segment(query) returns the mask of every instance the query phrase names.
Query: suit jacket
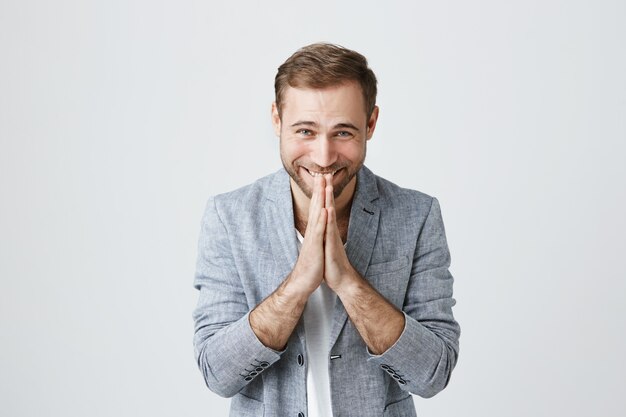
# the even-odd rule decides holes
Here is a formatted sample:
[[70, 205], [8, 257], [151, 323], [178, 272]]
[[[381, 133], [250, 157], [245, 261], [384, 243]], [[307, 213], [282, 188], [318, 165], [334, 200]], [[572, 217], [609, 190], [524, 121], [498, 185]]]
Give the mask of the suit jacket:
[[[453, 316], [453, 279], [448, 270], [450, 259], [439, 205], [436, 199], [419, 192], [401, 188], [375, 175], [364, 166], [357, 174], [357, 184], [351, 209], [346, 250], [351, 264], [379, 293], [405, 313], [405, 328], [396, 343], [380, 356], [371, 354], [352, 323], [338, 297], [334, 308], [329, 350], [329, 374], [334, 417], [416, 416], [411, 393], [426, 397], [433, 396], [446, 386], [457, 360], [460, 329]], [[203, 216], [194, 286], [200, 291], [197, 307], [194, 311], [195, 329], [194, 343], [197, 362], [208, 387], [221, 396], [232, 397], [230, 415], [234, 417], [305, 416], [307, 408], [306, 377], [307, 360], [304, 329], [301, 319], [283, 351], [277, 352], [263, 345], [251, 329], [248, 318], [249, 312], [276, 289], [294, 267], [298, 254], [289, 177], [282, 168], [277, 172], [235, 191], [210, 198]]]

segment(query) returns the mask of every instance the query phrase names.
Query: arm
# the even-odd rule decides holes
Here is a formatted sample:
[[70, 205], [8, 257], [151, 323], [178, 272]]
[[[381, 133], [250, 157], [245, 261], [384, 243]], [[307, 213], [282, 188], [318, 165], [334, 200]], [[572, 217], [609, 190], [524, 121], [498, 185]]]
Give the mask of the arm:
[[448, 269], [450, 265], [450, 257], [438, 201], [433, 198], [430, 210], [418, 238], [412, 263], [411, 274], [403, 307], [406, 320], [406, 324], [402, 334], [396, 343], [381, 355], [373, 355], [369, 360], [380, 366], [385, 365], [398, 374], [407, 382], [402, 387], [425, 398], [433, 396], [445, 388], [457, 361], [459, 346], [460, 327], [453, 317], [452, 308], [455, 303], [453, 297], [453, 278]]
[[323, 247], [324, 231], [326, 227], [326, 212], [323, 208], [324, 197], [323, 192], [324, 188], [323, 184], [324, 178], [315, 178], [314, 189], [309, 210], [307, 229], [299, 256], [293, 271], [274, 292], [256, 307], [250, 314], [250, 324], [257, 337], [264, 345], [277, 350], [284, 348], [304, 309], [309, 296], [320, 284], [323, 276], [324, 268], [324, 256]]
[[281, 352], [298, 321], [309, 295], [321, 283], [323, 268], [323, 233], [326, 221], [326, 211], [320, 208], [323, 200], [323, 186], [321, 182], [317, 185], [319, 197], [312, 199], [309, 222], [311, 233], [307, 233], [296, 266], [280, 287], [250, 312], [242, 284], [233, 257], [227, 230], [221, 220], [214, 200], [210, 199], [205, 212], [200, 238], [195, 287], [200, 290], [198, 305], [194, 311], [195, 329], [194, 341], [196, 358], [208, 387], [219, 395], [230, 397], [238, 392], [261, 372], [280, 359]]
[[376, 291], [351, 265], [345, 252], [337, 224], [332, 185], [326, 187], [325, 203], [328, 214], [325, 242], [325, 278], [328, 285], [339, 297], [348, 315], [370, 351], [379, 354], [384, 352], [396, 342], [400, 336], [405, 325], [405, 319], [403, 313]]
[[261, 343], [251, 329], [248, 318], [249, 309], [243, 287], [233, 258], [227, 230], [221, 220], [214, 199], [209, 199], [203, 219], [198, 248], [198, 255], [194, 285], [200, 292], [197, 306], [193, 313], [195, 324], [194, 343], [196, 360], [208, 387], [217, 394], [226, 397], [232, 396], [238, 392], [257, 375], [248, 375], [257, 368], [265, 369], [280, 359], [281, 353], [268, 348]]
[[[460, 329], [452, 314], [451, 308], [454, 304], [452, 293], [453, 279], [448, 270], [450, 259], [438, 202], [433, 198], [430, 210], [417, 241], [409, 282], [402, 313], [389, 303], [351, 267], [341, 247], [335, 245], [332, 252], [327, 251], [326, 271], [333, 271], [334, 276], [324, 275], [326, 279], [340, 297], [349, 316], [365, 342], [371, 355], [369, 360], [378, 365], [391, 375], [395, 373], [395, 378], [402, 388], [424, 397], [431, 397], [446, 386], [457, 360]], [[329, 223], [334, 222], [329, 213]], [[335, 265], [335, 269], [329, 269], [329, 265]]]
[[335, 290], [341, 300], [348, 315], [370, 351], [375, 354], [381, 354], [390, 348], [399, 338], [405, 326], [405, 315], [386, 299], [353, 269], [354, 272], [349, 274], [340, 288]]

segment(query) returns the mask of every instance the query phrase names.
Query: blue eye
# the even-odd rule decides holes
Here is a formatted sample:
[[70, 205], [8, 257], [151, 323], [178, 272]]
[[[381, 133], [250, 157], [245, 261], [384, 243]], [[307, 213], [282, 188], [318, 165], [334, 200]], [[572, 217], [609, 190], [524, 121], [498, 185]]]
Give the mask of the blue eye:
[[312, 131], [308, 129], [300, 129], [296, 131], [296, 133], [301, 135], [308, 136], [312, 135]]
[[350, 132], [346, 131], [340, 131], [338, 132], [337, 132], [336, 136], [343, 138], [346, 138], [352, 136], [352, 134]]

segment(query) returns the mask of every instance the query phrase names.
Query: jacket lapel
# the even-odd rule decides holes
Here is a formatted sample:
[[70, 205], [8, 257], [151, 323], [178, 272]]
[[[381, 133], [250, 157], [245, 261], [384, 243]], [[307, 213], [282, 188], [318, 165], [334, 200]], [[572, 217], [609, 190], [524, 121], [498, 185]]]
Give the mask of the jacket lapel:
[[[276, 273], [270, 284], [270, 288], [277, 288], [294, 268], [298, 255], [296, 231], [295, 230], [293, 204], [289, 176], [285, 170], [281, 168], [273, 177], [266, 192], [267, 204], [265, 204], [266, 227], [271, 247], [271, 251], [276, 265]], [[304, 330], [301, 319], [295, 330], [301, 342], [304, 343]]]
[[271, 283], [271, 288], [277, 288], [294, 267], [298, 255], [297, 244], [294, 222], [293, 206], [288, 173], [282, 169], [272, 177], [266, 193], [267, 204], [264, 205], [266, 220], [266, 231], [269, 235], [269, 239], [274, 260], [277, 267], [276, 276], [272, 278], [276, 281]]
[[[357, 184], [351, 208], [346, 247], [346, 252], [352, 266], [364, 277], [366, 273], [372, 254], [377, 234], [380, 214], [380, 208], [374, 203], [378, 198], [378, 190], [374, 174], [367, 167], [362, 167], [357, 176]], [[337, 296], [333, 314], [333, 324], [330, 336], [330, 349], [334, 345], [347, 319], [347, 312]]]

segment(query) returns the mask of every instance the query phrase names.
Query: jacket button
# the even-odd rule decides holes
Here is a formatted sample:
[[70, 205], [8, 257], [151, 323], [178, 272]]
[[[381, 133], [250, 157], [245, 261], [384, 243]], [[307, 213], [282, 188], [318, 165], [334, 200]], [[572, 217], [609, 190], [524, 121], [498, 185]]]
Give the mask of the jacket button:
[[261, 367], [266, 368], [269, 366], [269, 363], [264, 361], [260, 363], [260, 365]]
[[298, 415], [298, 417], [305, 417], [304, 414], [305, 413], [299, 412]]
[[[297, 362], [299, 366], [303, 366], [304, 362], [303, 356], [300, 354], [298, 354], [297, 358]], [[302, 417], [304, 417], [303, 415]]]
[[381, 367], [382, 369], [387, 370], [391, 368], [387, 365], [386, 364], [382, 364]]

